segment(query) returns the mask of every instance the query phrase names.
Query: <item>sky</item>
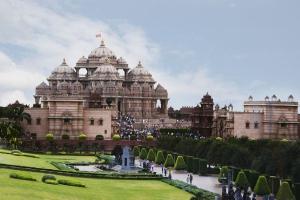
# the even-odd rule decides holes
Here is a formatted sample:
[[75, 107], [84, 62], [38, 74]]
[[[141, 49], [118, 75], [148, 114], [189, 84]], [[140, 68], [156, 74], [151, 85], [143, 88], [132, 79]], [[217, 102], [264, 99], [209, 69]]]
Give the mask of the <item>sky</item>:
[[53, 69], [61, 64], [64, 57], [70, 66], [75, 66], [77, 60], [82, 56], [86, 56], [100, 44], [99, 39], [94, 36], [100, 32], [106, 44], [116, 55], [125, 58], [131, 68], [135, 67], [140, 59], [145, 68], [151, 72], [155, 80], [168, 90], [170, 100], [169, 105], [175, 108], [183, 106], [196, 106], [201, 100], [202, 96], [208, 92], [220, 106], [232, 103], [235, 110], [242, 110], [243, 101], [251, 94], [255, 100], [263, 100], [265, 96], [275, 95], [284, 102], [291, 93], [297, 101], [300, 96], [299, 80], [300, 68], [300, 0], [184, 0], [132, 0], [122, 1], [111, 0], [107, 1], [97, 0], [58, 0], [22, 1], [0, 0], [0, 105], [4, 106], [16, 100], [32, 105], [34, 101], [33, 96], [36, 86], [47, 79]]

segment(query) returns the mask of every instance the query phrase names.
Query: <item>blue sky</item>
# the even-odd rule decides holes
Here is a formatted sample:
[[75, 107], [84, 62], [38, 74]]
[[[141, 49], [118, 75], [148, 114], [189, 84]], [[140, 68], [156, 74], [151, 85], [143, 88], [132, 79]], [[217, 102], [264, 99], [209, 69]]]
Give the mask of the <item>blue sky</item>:
[[44, 80], [61, 61], [64, 56], [72, 67], [82, 55], [87, 56], [92, 49], [97, 47], [99, 42], [95, 37], [96, 33], [101, 32], [108, 46], [118, 55], [124, 57], [133, 68], [140, 59], [144, 65], [153, 75], [156, 80], [169, 90], [170, 105], [178, 108], [184, 105], [189, 106], [196, 105], [207, 91], [212, 95], [216, 102], [222, 105], [232, 103], [237, 110], [242, 109], [242, 101], [247, 99], [250, 94], [256, 99], [262, 99], [266, 96], [275, 94], [282, 100], [286, 100], [291, 93], [298, 99], [300, 92], [298, 85], [298, 78], [300, 70], [300, 22], [300, 2], [295, 0], [282, 1], [276, 0], [197, 0], [193, 1], [165, 0], [140, 1], [136, 0], [122, 1], [111, 0], [107, 1], [65, 1], [56, 0], [52, 1], [0, 1], [0, 21], [1, 25], [0, 42], [0, 82], [0, 104], [4, 105], [16, 98], [27, 103], [32, 103], [34, 87]]

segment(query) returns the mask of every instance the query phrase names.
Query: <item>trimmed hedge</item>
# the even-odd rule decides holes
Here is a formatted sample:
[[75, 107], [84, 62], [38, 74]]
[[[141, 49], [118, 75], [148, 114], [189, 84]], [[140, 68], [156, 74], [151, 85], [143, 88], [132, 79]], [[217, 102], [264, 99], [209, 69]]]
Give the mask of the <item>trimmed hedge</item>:
[[201, 196], [202, 198], [200, 199], [205, 200], [215, 200], [215, 196], [217, 196], [217, 194], [199, 188], [190, 184], [186, 183], [182, 181], [177, 180], [163, 179], [162, 180], [162, 181], [170, 185], [183, 190], [192, 194], [196, 196]]
[[58, 182], [56, 183], [63, 185], [73, 186], [78, 187], [87, 187], [85, 185], [79, 182], [71, 181], [72, 180], [67, 180], [61, 179], [63, 180], [58, 180]]
[[279, 177], [271, 176], [267, 179], [269, 186], [269, 187], [271, 191], [273, 194], [277, 194], [278, 191], [280, 186], [280, 179]]
[[186, 170], [187, 167], [185, 162], [182, 156], [178, 156], [176, 160], [174, 168], [176, 169], [174, 170]]
[[268, 185], [267, 180], [265, 176], [259, 176], [259, 177], [256, 184], [254, 188], [254, 192], [258, 195], [261, 195], [262, 196], [270, 194], [270, 189]]
[[208, 163], [206, 159], [200, 159], [199, 162], [199, 171], [200, 175], [206, 175], [207, 173], [207, 165]]
[[200, 159], [198, 158], [193, 157], [193, 162], [192, 167], [193, 165], [192, 171], [193, 173], [198, 174], [199, 173], [200, 163]]
[[276, 200], [296, 200], [296, 199], [291, 190], [290, 186], [288, 182], [282, 182], [282, 183], [276, 196]]
[[55, 176], [50, 174], [47, 174], [43, 176], [41, 180], [43, 181], [41, 182], [46, 182], [48, 180], [54, 180], [55, 182], [56, 178]]
[[168, 154], [164, 164], [164, 167], [168, 168], [169, 167], [174, 167], [174, 160], [172, 154]]
[[158, 151], [157, 154], [155, 161], [155, 163], [161, 165], [159, 164], [164, 164], [165, 160], [164, 156], [162, 151]]
[[51, 161], [50, 164], [51, 164], [58, 169], [64, 171], [77, 171], [75, 170], [71, 167], [65, 164], [64, 163]]
[[148, 160], [152, 162], [156, 161], [155, 160], [155, 154], [153, 150], [154, 149], [150, 149], [147, 156], [147, 160]]
[[32, 181], [37, 181], [37, 180], [29, 175], [22, 174], [12, 173], [8, 176], [11, 178], [23, 180]]
[[227, 179], [227, 177], [229, 169], [227, 166], [223, 166], [222, 168], [221, 166], [220, 172], [218, 178], [218, 180], [221, 184], [223, 179]]
[[252, 190], [254, 190], [255, 185], [259, 176], [259, 173], [258, 172], [254, 170], [247, 169], [243, 171], [245, 172], [245, 173], [249, 182], [249, 185]]
[[185, 156], [185, 160], [187, 165], [187, 170], [188, 172], [192, 172], [193, 170], [193, 157], [191, 156]]
[[65, 171], [50, 169], [39, 168], [31, 167], [20, 166], [16, 165], [0, 164], [0, 168], [19, 170], [44, 173], [60, 175], [65, 176], [77, 177], [92, 178], [113, 179], [117, 179], [138, 180], [158, 180], [162, 179], [162, 177], [154, 174], [148, 173], [131, 174], [127, 173], [123, 174], [115, 173], [101, 173], [81, 172]]

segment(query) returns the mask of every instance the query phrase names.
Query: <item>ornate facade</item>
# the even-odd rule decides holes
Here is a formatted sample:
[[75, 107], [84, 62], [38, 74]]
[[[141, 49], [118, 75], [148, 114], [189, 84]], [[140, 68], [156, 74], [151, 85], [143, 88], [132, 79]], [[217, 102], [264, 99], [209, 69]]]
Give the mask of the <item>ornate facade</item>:
[[[102, 41], [100, 46], [92, 51], [87, 58], [81, 57], [77, 62], [74, 68], [67, 65], [65, 60], [56, 68], [47, 79], [49, 84], [43, 82], [36, 87], [35, 99], [35, 103], [33, 107], [26, 110], [32, 117], [32, 121], [23, 124], [26, 131], [32, 134], [36, 134], [38, 138], [44, 137], [47, 132], [52, 132], [57, 138], [63, 134], [67, 134], [74, 138], [81, 132], [87, 133], [88, 137], [92, 138], [99, 134], [103, 135], [106, 138], [110, 138], [112, 130], [111, 128], [114, 121], [120, 113], [132, 115], [138, 120], [145, 119], [156, 119], [167, 118], [168, 91], [160, 85], [156, 83], [152, 76], [143, 66], [140, 61], [135, 68], [130, 69], [126, 61], [121, 57], [118, 58]], [[157, 106], [158, 102], [161, 105]]]
[[231, 136], [241, 137], [246, 136], [252, 139], [285, 139], [294, 140], [300, 138], [298, 128], [299, 130], [298, 107], [298, 102], [295, 102], [292, 95], [289, 96], [287, 101], [278, 100], [275, 94], [270, 98], [266, 97], [264, 101], [254, 101], [251, 95], [248, 100], [244, 102], [244, 112], [234, 112], [232, 105], [227, 108], [220, 109], [216, 107], [214, 116], [213, 135], [222, 137]]

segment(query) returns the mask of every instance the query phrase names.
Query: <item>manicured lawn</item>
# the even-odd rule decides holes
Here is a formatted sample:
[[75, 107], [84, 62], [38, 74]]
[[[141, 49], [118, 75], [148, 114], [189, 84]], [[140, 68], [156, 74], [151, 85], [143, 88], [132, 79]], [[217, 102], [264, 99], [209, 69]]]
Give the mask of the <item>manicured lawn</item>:
[[[57, 179], [65, 179], [78, 181], [86, 185], [86, 188], [81, 188], [69, 186], [57, 185], [51, 185], [41, 182], [41, 177], [45, 174], [39, 173], [27, 172], [4, 169], [0, 169], [0, 199], [19, 200], [27, 199], [34, 200], [46, 199], [49, 200], [56, 200], [60, 199], [67, 200], [141, 200], [189, 200], [191, 196], [190, 194], [161, 182], [152, 180], [147, 181], [139, 180], [121, 180], [99, 179], [75, 178], [70, 177], [56, 176]], [[38, 182], [19, 180], [9, 178], [9, 174], [13, 172], [29, 174], [38, 180]]]
[[6, 164], [19, 165], [33, 167], [43, 168], [52, 169], [57, 169], [52, 165], [50, 163], [51, 161], [62, 162], [67, 162], [65, 161], [72, 162], [79, 162], [83, 161], [88, 162], [94, 162], [96, 157], [92, 156], [80, 156], [60, 155], [53, 155], [35, 154], [39, 156], [39, 158], [35, 158], [22, 156], [16, 156], [14, 155], [1, 153], [2, 152], [9, 152], [11, 151], [3, 150], [1, 148], [0, 153], [0, 163]]

